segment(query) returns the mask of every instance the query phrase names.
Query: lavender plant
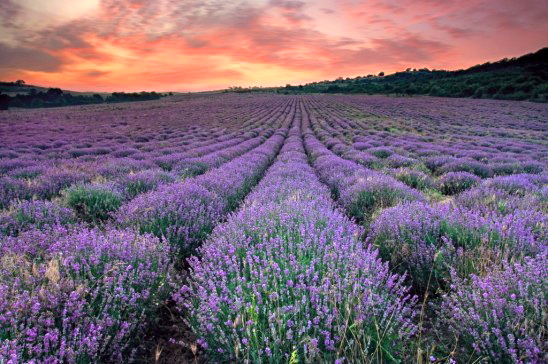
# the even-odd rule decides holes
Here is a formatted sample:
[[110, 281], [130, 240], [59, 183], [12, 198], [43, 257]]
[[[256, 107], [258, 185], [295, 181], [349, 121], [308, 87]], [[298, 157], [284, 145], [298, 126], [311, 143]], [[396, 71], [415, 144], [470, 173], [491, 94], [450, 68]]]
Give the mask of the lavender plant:
[[123, 226], [132, 226], [138, 228], [141, 233], [151, 233], [158, 237], [167, 239], [172, 246], [183, 251], [190, 251], [209, 234], [221, 216], [223, 206], [215, 194], [210, 192], [203, 187], [190, 181], [186, 181], [161, 187], [157, 190], [143, 194], [123, 205], [116, 214], [117, 223]]
[[535, 193], [534, 190], [530, 193], [526, 193], [523, 195], [518, 195], [511, 193], [506, 190], [483, 185], [468, 190], [456, 196], [455, 203], [460, 206], [483, 213], [489, 213], [490, 210], [503, 215], [519, 210], [525, 211], [530, 210], [533, 214], [533, 211], [548, 211], [548, 196], [544, 193]]
[[422, 200], [423, 198], [419, 192], [394, 179], [389, 176], [375, 173], [376, 174], [369, 174], [359, 175], [352, 177], [346, 181], [346, 187], [340, 192], [340, 202], [347, 210], [350, 215], [360, 221], [367, 221], [373, 212], [379, 209], [393, 206], [399, 203], [411, 201]]
[[466, 172], [449, 172], [440, 177], [438, 181], [438, 187], [441, 192], [447, 195], [452, 195], [457, 194], [471, 188], [476, 185], [480, 182], [480, 178], [470, 173]]
[[481, 178], [486, 178], [492, 176], [492, 171], [489, 167], [483, 163], [472, 160], [462, 159], [458, 160], [444, 164], [441, 170], [443, 173], [452, 172], [465, 172], [473, 174]]
[[74, 213], [71, 209], [65, 208], [53, 202], [47, 201], [36, 200], [34, 201], [23, 201], [12, 206], [5, 212], [0, 215], [0, 234], [15, 236], [21, 232], [26, 230], [37, 229], [43, 229], [59, 225], [64, 226], [76, 223], [76, 217]]
[[544, 253], [536, 258], [510, 264], [505, 264], [503, 269], [492, 272], [484, 277], [473, 275], [469, 280], [455, 279], [450, 293], [444, 295], [438, 312], [440, 325], [456, 339], [456, 360], [471, 361], [487, 361], [495, 363], [541, 363], [547, 360], [548, 347], [546, 337], [547, 317], [546, 313], [548, 286], [548, 257]]
[[72, 208], [79, 217], [85, 221], [91, 223], [99, 223], [104, 222], [111, 217], [114, 212], [116, 212], [123, 202], [123, 194], [114, 186], [106, 184], [87, 184], [85, 185], [77, 185], [67, 189], [64, 193], [64, 202], [68, 207]]
[[141, 194], [155, 189], [163, 185], [173, 183], [176, 181], [176, 177], [173, 175], [164, 171], [151, 169], [152, 170], [146, 170], [135, 173], [127, 174], [123, 176], [116, 181], [116, 185], [122, 192], [125, 199], [131, 199]]
[[433, 179], [428, 175], [420, 171], [414, 169], [406, 168], [402, 168], [397, 170], [394, 174], [395, 178], [399, 181], [404, 183], [409, 187], [423, 191], [426, 190], [435, 188], [435, 183]]
[[548, 176], [542, 176], [526, 174], [516, 174], [514, 175], [497, 177], [485, 180], [483, 185], [506, 191], [513, 195], [518, 195], [522, 196], [529, 192], [539, 192], [541, 186], [548, 184]]
[[165, 297], [168, 262], [168, 248], [151, 236], [141, 236], [129, 231], [106, 230], [105, 232], [83, 229], [72, 231], [60, 228], [45, 231], [32, 231], [23, 234], [18, 238], [8, 238], [1, 240], [0, 273], [0, 362], [71, 363], [88, 363], [100, 361], [125, 361], [129, 359], [149, 316]]
[[0, 177], [0, 209], [4, 209], [8, 207], [13, 201], [30, 199], [32, 196], [32, 192], [30, 186], [25, 181], [18, 179], [10, 177]]
[[91, 181], [89, 174], [74, 170], [64, 170], [52, 169], [33, 181], [31, 186], [33, 194], [42, 199], [49, 199], [58, 195], [63, 190], [73, 185], [87, 183]]
[[222, 225], [218, 226], [199, 252], [201, 258], [190, 258], [190, 282], [181, 288], [174, 296], [182, 310], [189, 313], [188, 322], [199, 337], [199, 342], [214, 360], [271, 363], [300, 360], [308, 362], [321, 361], [392, 360], [405, 354], [404, 343], [416, 330], [412, 321], [414, 300], [402, 284], [403, 277], [389, 273], [388, 266], [379, 260], [376, 252], [363, 246], [358, 239], [359, 229], [333, 207], [328, 190], [321, 185], [308, 165], [298, 137], [289, 138], [276, 162], [246, 201], [241, 210]]
[[375, 156], [375, 157], [383, 159], [383, 158], [387, 158], [393, 154], [393, 151], [388, 147], [375, 147], [367, 150], [368, 152], [369, 153]]
[[526, 256], [533, 256], [544, 250], [546, 235], [545, 226], [547, 217], [541, 213], [531, 214], [517, 210], [512, 213], [502, 216], [496, 213], [483, 214], [476, 211], [453, 207], [447, 204], [440, 204], [433, 206], [420, 202], [400, 205], [383, 211], [372, 223], [368, 241], [379, 247], [382, 257], [390, 261], [397, 271], [407, 272], [415, 287], [421, 291], [435, 292], [438, 288], [446, 289], [451, 281], [450, 273], [453, 268], [459, 277], [466, 277], [472, 274], [480, 274], [506, 261], [519, 260]]

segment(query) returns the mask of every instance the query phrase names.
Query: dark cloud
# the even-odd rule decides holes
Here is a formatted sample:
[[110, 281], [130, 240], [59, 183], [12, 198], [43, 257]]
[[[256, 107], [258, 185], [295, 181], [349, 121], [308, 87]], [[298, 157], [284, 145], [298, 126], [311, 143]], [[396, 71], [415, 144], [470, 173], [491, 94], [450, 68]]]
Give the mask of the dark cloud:
[[455, 38], [465, 38], [470, 37], [479, 33], [480, 31], [469, 28], [462, 28], [454, 26], [446, 25], [434, 24], [434, 27], [438, 29], [448, 33], [450, 35]]
[[202, 48], [208, 46], [209, 44], [208, 42], [202, 39], [200, 39], [196, 37], [186, 37], [186, 42], [189, 47], [194, 48]]
[[[2, 0], [0, 3], [0, 26], [6, 29], [6, 31], [15, 32], [19, 30], [20, 28], [19, 24], [15, 21], [22, 12], [22, 7], [11, 0]], [[1, 27], [0, 31], [2, 31]]]
[[19, 15], [20, 14], [22, 9], [21, 6], [15, 3], [11, 0], [2, 0], [0, 3], [0, 18], [4, 20], [12, 19]]
[[0, 62], [0, 68], [5, 69], [23, 69], [33, 71], [54, 72], [59, 70], [63, 63], [60, 59], [42, 50], [23, 47], [13, 47], [0, 42], [0, 53], [1, 57]]
[[96, 77], [100, 77], [108, 74], [111, 72], [106, 71], [94, 70], [90, 70], [85, 72], [85, 76], [91, 77], [95, 78]]
[[412, 62], [429, 61], [450, 49], [449, 45], [436, 41], [421, 38], [415, 35], [412, 35], [402, 39], [374, 39], [373, 42], [375, 50], [387, 56], [400, 61], [407, 61]]
[[280, 7], [285, 9], [296, 10], [302, 9], [306, 4], [304, 1], [288, 0], [269, 0], [269, 5], [277, 7]]

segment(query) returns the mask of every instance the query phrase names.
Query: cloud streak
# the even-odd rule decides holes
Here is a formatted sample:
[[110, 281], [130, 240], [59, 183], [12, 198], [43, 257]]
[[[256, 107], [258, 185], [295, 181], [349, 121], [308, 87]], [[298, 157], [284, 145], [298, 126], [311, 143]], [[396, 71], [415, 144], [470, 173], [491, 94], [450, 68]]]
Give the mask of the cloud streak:
[[[0, 6], [0, 79], [24, 78], [28, 83], [38, 83], [75, 89], [120, 90], [160, 89], [165, 90], [199, 90], [219, 88], [235, 85], [279, 85], [287, 82], [298, 83], [342, 76], [355, 76], [382, 71], [390, 72], [409, 67], [458, 68], [494, 59], [521, 54], [547, 45], [548, 26], [544, 20], [548, 17], [548, 10], [541, 0], [462, 1], [412, 0], [397, 1], [385, 0], [364, 1], [344, 0], [335, 3], [324, 0], [244, 0], [238, 1], [216, 0], [156, 0], [100, 0], [85, 17], [54, 18], [54, 11], [40, 12], [41, 1], [28, 7], [6, 0]], [[36, 27], [36, 17], [44, 19], [43, 25]]]

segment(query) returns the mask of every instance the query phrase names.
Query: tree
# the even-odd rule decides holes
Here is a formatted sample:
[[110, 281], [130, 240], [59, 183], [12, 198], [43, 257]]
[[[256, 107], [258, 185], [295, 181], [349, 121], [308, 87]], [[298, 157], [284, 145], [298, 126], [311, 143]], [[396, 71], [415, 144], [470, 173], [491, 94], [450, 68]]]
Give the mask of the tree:
[[23, 80], [18, 80], [14, 83], [18, 86], [20, 86], [25, 85], [25, 81]]
[[379, 72], [378, 76], [381, 77], [382, 77], [386, 74], [383, 72]]
[[8, 105], [10, 100], [10, 97], [6, 94], [0, 93], [0, 110], [6, 110], [8, 109]]
[[59, 96], [63, 94], [63, 91], [59, 88], [49, 88], [47, 92], [47, 95], [52, 96]]

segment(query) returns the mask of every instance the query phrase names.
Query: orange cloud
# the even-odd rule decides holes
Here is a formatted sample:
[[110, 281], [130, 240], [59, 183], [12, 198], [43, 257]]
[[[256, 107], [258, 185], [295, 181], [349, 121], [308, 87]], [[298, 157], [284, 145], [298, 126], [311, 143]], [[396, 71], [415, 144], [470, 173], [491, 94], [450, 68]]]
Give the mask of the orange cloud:
[[30, 7], [6, 0], [0, 4], [0, 79], [24, 78], [27, 82], [82, 90], [203, 90], [235, 86], [295, 84], [340, 76], [355, 76], [382, 71], [390, 72], [409, 67], [459, 68], [497, 58], [518, 55], [547, 45], [548, 26], [545, 21], [548, 10], [542, 1], [533, 0], [447, 1], [436, 0], [370, 1], [343, 0], [335, 3], [324, 0], [258, 0], [238, 1], [216, 0], [155, 0], [101, 0], [86, 17], [48, 19], [42, 27], [28, 22], [35, 18], [41, 3], [36, 0], [36, 6]]

